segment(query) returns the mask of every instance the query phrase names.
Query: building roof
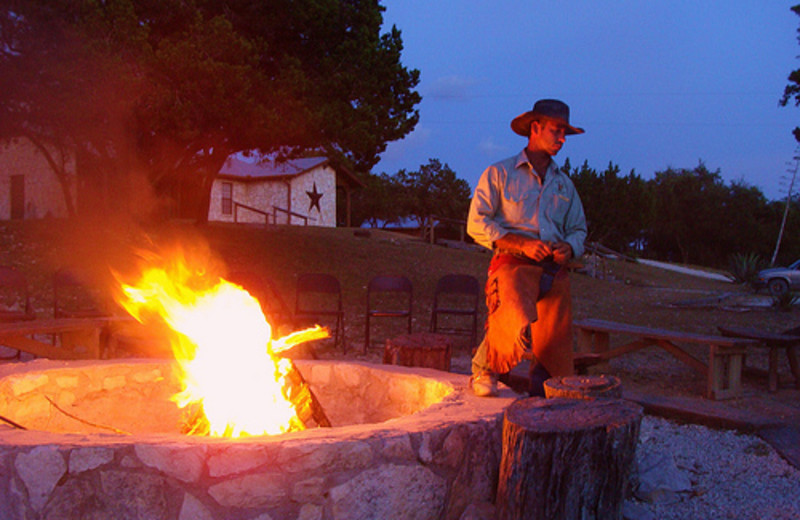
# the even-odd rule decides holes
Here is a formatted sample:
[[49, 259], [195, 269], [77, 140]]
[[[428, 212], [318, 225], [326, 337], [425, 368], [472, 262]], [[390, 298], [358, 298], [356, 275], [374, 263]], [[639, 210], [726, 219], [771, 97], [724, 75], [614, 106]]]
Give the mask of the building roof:
[[251, 180], [278, 180], [297, 176], [328, 163], [328, 159], [324, 157], [303, 158], [280, 162], [269, 160], [258, 162], [245, 161], [234, 156], [229, 156], [218, 175], [244, 181]]
[[[225, 162], [218, 175], [221, 178], [245, 182], [256, 181], [276, 181], [289, 179], [323, 166], [331, 166], [327, 157], [320, 157], [301, 158], [278, 162], [271, 159], [265, 159], [259, 162], [246, 161], [232, 155]], [[333, 168], [336, 172], [337, 184], [345, 184], [350, 186], [363, 188], [364, 184], [347, 167]]]

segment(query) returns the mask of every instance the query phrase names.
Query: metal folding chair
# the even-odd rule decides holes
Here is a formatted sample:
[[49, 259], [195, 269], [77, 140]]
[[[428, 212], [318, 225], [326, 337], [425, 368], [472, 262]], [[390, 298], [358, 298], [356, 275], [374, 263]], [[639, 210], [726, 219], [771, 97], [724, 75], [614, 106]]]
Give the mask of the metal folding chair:
[[366, 300], [364, 353], [366, 354], [370, 344], [370, 320], [376, 318], [401, 318], [407, 321], [407, 333], [411, 332], [412, 323], [413, 291], [412, 283], [406, 276], [381, 275], [372, 278], [368, 283]]
[[[431, 332], [439, 332], [447, 334], [464, 335], [470, 336], [470, 349], [476, 345], [477, 335], [478, 304], [480, 295], [480, 286], [478, 280], [474, 276], [465, 274], [448, 274], [439, 279], [435, 290], [430, 327]], [[445, 325], [440, 320], [440, 315], [446, 315], [469, 318], [468, 326], [457, 325], [449, 319]]]
[[347, 350], [345, 335], [344, 314], [342, 299], [341, 286], [337, 278], [333, 275], [321, 273], [300, 273], [297, 278], [294, 317], [297, 322], [315, 320], [325, 316], [334, 318], [334, 348], [341, 342], [345, 354]]

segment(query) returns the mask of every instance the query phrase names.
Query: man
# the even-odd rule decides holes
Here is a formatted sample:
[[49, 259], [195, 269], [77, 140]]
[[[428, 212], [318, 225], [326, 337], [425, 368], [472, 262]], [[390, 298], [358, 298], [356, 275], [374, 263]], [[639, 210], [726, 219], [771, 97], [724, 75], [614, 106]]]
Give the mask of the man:
[[550, 377], [573, 374], [570, 287], [565, 264], [583, 254], [586, 226], [583, 206], [571, 180], [561, 172], [553, 159], [563, 145], [567, 135], [580, 134], [585, 130], [569, 125], [569, 107], [559, 100], [545, 99], [536, 102], [532, 110], [519, 115], [510, 124], [514, 132], [528, 138], [527, 146], [517, 155], [494, 164], [483, 172], [471, 201], [467, 230], [477, 243], [493, 250], [486, 289], [488, 316], [486, 334], [472, 361], [472, 388], [477, 396], [497, 395], [496, 375], [508, 372], [524, 358], [531, 359], [531, 395], [544, 395], [543, 382]]

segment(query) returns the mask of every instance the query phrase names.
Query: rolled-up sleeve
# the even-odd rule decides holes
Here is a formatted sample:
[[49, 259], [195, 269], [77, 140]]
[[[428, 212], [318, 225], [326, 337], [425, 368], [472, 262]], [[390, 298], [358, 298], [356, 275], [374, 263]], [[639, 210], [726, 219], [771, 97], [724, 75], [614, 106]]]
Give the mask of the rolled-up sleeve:
[[491, 166], [484, 171], [479, 180], [474, 193], [470, 206], [467, 223], [467, 232], [478, 244], [491, 249], [494, 242], [509, 232], [495, 221], [500, 202], [500, 195], [496, 187], [498, 184], [496, 180], [498, 172], [496, 167]]

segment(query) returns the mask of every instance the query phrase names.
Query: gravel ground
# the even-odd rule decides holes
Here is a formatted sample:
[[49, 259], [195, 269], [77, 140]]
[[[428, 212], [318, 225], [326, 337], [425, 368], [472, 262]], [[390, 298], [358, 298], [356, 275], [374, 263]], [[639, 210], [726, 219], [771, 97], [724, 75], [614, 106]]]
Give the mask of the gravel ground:
[[686, 473], [692, 485], [692, 490], [678, 494], [674, 500], [656, 504], [639, 503], [640, 507], [650, 510], [656, 519], [687, 519], [800, 520], [800, 471], [789, 464], [768, 444], [757, 437], [730, 430], [716, 430], [698, 425], [682, 425], [659, 417], [645, 416], [641, 424], [640, 443], [636, 451], [647, 450], [672, 454], [678, 469]]

